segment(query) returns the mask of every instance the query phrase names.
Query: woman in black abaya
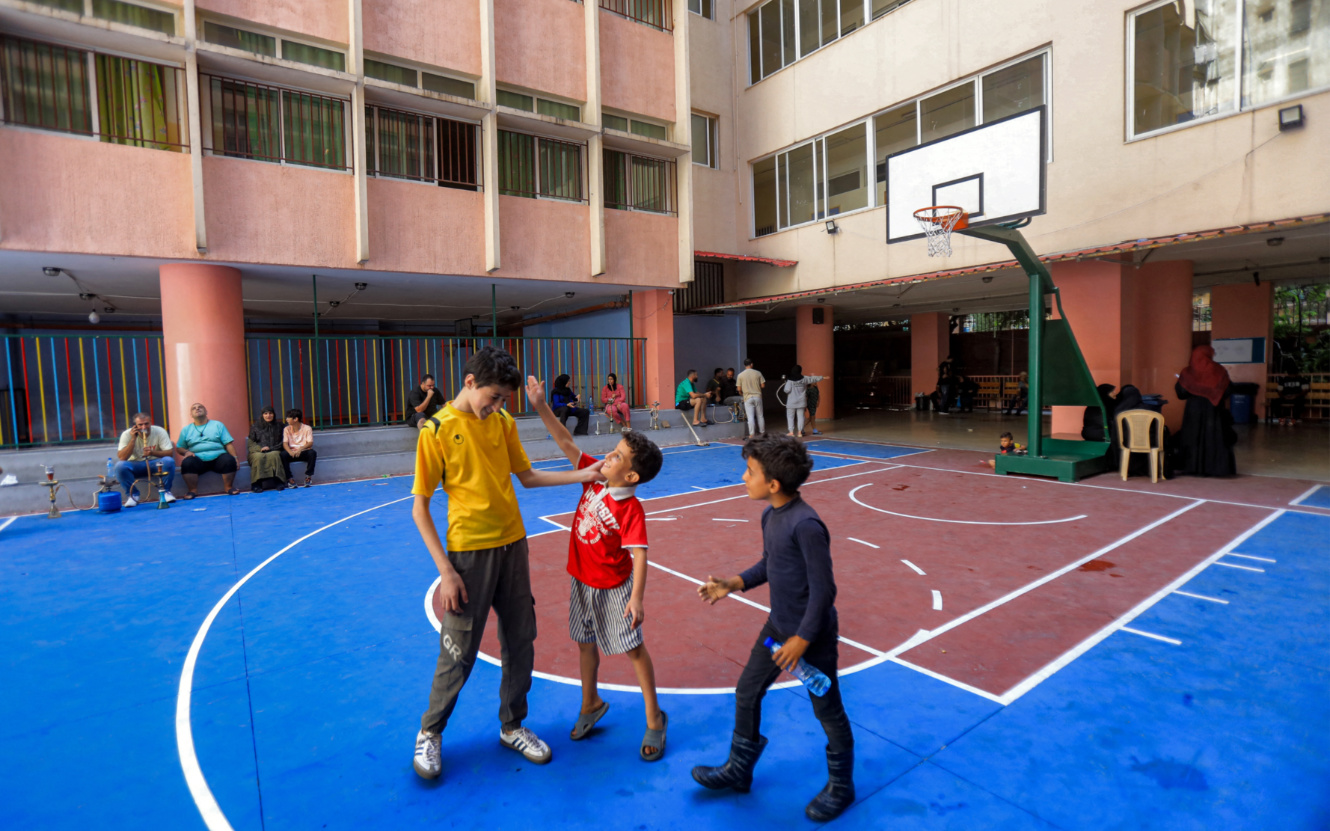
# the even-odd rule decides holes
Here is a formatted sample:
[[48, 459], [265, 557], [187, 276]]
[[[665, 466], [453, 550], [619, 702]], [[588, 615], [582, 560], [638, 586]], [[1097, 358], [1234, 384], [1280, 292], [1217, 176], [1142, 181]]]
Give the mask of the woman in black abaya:
[[1231, 414], [1224, 401], [1229, 395], [1230, 379], [1226, 369], [1213, 360], [1214, 351], [1211, 346], [1203, 345], [1194, 348], [1189, 366], [1183, 369], [1175, 386], [1175, 393], [1186, 402], [1182, 427], [1178, 435], [1177, 472], [1183, 474], [1210, 476], [1227, 476], [1237, 474], [1233, 447], [1237, 441]]

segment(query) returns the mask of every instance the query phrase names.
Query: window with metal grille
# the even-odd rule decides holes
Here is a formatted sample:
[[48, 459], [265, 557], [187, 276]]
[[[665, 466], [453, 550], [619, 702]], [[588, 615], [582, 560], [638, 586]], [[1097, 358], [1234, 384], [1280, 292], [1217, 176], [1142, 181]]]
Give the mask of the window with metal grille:
[[211, 114], [211, 147], [207, 148], [212, 154], [346, 170], [350, 169], [346, 151], [346, 99], [201, 74], [201, 86], [208, 91], [208, 110]]
[[666, 32], [673, 32], [672, 0], [600, 0], [600, 8]]
[[694, 261], [694, 280], [690, 283], [680, 285], [674, 292], [674, 312], [682, 313], [724, 302], [723, 267], [721, 263]]
[[370, 105], [366, 107], [366, 161], [369, 175], [438, 183], [443, 186], [476, 191], [479, 186], [477, 125]]
[[540, 197], [585, 202], [582, 168], [582, 156], [585, 145], [508, 131], [498, 132], [498, 147], [499, 187], [502, 194], [535, 198]]
[[105, 142], [176, 151], [184, 149], [180, 104], [184, 73], [178, 68], [25, 39], [0, 35], [0, 99], [3, 103], [3, 123], [92, 136]]
[[673, 215], [677, 213], [675, 193], [675, 161], [644, 157], [607, 149], [604, 153], [604, 190], [606, 208], [642, 211]]

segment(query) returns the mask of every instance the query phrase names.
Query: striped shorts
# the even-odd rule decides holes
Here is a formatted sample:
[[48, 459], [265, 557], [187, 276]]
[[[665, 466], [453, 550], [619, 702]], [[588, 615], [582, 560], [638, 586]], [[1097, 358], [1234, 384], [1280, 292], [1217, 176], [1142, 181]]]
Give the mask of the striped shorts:
[[642, 627], [632, 627], [630, 618], [624, 618], [624, 610], [632, 594], [633, 580], [631, 575], [622, 584], [609, 589], [596, 589], [572, 577], [569, 616], [569, 634], [576, 643], [597, 643], [602, 653], [609, 655], [623, 654], [643, 644]]

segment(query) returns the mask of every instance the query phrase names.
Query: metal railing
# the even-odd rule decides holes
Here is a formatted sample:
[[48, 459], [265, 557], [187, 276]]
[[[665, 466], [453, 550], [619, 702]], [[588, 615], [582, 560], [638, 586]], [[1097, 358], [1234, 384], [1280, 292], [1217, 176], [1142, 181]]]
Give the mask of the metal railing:
[[[407, 396], [425, 374], [432, 374], [446, 401], [463, 385], [465, 361], [479, 348], [492, 343], [488, 337], [321, 337], [249, 336], [246, 343], [249, 404], [253, 412], [268, 404], [281, 413], [294, 407], [302, 410], [306, 422], [318, 429], [403, 423], [408, 415]], [[533, 375], [547, 382], [547, 390], [557, 375], [567, 373], [584, 401], [600, 405], [600, 392], [607, 374], [613, 371], [628, 391], [630, 407], [641, 408], [648, 404], [641, 382], [645, 359], [645, 339], [609, 338], [500, 338], [493, 342], [515, 356], [523, 376]], [[505, 406], [513, 414], [532, 413], [524, 389], [516, 391]]]
[[672, 0], [599, 0], [601, 8], [635, 21], [643, 23], [666, 32], [673, 32]]
[[348, 99], [200, 73], [200, 86], [207, 96], [203, 112], [210, 113], [210, 124], [203, 129], [211, 143], [204, 146], [211, 154], [340, 170], [351, 170], [348, 150], [347, 115]]
[[24, 336], [0, 335], [0, 384], [0, 447], [20, 447], [42, 444], [67, 444], [113, 440], [130, 425], [133, 414], [142, 411], [151, 415], [154, 423], [168, 429], [161, 337]]
[[613, 209], [641, 211], [677, 216], [676, 179], [676, 165], [674, 161], [640, 156], [610, 149], [603, 151], [605, 207]]

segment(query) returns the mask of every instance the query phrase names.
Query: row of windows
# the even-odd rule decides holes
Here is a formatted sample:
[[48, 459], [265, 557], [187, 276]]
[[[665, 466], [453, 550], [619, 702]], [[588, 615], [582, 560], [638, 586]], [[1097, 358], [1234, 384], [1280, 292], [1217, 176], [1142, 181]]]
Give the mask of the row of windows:
[[903, 5], [910, 0], [769, 0], [757, 9], [748, 13], [749, 39], [750, 83], [755, 83], [816, 50], [862, 27], [866, 21], [875, 20]]
[[935, 94], [903, 103], [847, 127], [754, 162], [752, 170], [754, 236], [758, 236], [854, 210], [885, 205], [886, 158], [894, 153], [1047, 104], [1047, 53], [1040, 53], [967, 79]]

